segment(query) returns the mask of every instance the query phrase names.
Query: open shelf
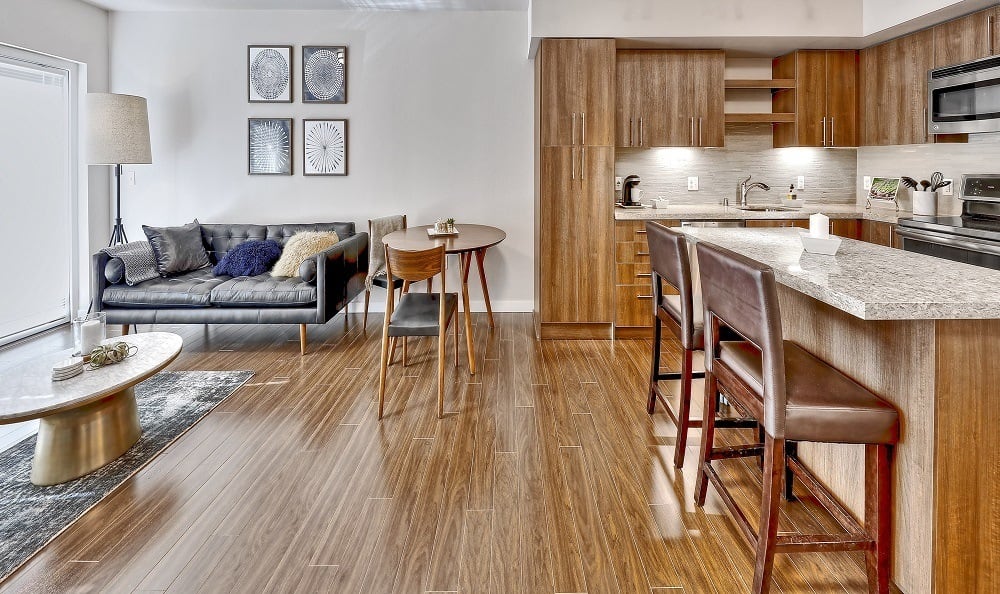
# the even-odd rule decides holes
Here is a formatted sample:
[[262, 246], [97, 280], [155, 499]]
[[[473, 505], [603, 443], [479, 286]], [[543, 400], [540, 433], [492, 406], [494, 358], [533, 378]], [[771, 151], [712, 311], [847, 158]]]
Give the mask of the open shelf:
[[773, 91], [784, 89], [795, 89], [795, 79], [730, 79], [725, 81], [725, 89], [769, 89]]
[[725, 123], [793, 123], [795, 120], [795, 113], [730, 113], [725, 115]]

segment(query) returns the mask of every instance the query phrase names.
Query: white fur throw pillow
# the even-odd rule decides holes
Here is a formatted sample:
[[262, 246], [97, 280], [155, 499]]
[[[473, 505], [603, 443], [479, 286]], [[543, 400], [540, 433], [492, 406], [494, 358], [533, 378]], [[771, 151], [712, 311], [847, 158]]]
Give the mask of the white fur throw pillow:
[[286, 243], [280, 257], [271, 270], [271, 276], [293, 277], [298, 275], [299, 268], [302, 262], [318, 253], [328, 249], [340, 241], [336, 232], [317, 232], [310, 231], [295, 233]]

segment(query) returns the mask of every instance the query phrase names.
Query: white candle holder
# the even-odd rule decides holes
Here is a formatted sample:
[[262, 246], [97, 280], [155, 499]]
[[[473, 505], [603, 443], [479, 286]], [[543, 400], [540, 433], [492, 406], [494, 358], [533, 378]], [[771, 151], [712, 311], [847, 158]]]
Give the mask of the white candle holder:
[[87, 357], [93, 349], [101, 345], [102, 341], [106, 339], [106, 312], [93, 312], [86, 314], [80, 315], [72, 321], [74, 344], [78, 355]]

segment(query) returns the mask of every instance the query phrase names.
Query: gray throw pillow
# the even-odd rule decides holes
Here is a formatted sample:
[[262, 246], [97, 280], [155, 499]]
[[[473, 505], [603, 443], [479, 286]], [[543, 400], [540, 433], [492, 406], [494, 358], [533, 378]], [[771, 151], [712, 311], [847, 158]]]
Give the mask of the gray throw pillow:
[[142, 226], [156, 259], [157, 269], [161, 276], [170, 276], [198, 269], [210, 265], [209, 259], [203, 243], [200, 224], [197, 220], [181, 227], [158, 227]]

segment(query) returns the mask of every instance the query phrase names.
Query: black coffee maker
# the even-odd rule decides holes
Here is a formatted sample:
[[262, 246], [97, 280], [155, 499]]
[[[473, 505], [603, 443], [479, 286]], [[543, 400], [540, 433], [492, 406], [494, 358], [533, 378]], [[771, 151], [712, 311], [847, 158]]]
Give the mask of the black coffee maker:
[[622, 189], [622, 206], [635, 206], [639, 204], [638, 195], [638, 185], [640, 182], [640, 177], [637, 175], [629, 175], [624, 179]]

